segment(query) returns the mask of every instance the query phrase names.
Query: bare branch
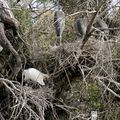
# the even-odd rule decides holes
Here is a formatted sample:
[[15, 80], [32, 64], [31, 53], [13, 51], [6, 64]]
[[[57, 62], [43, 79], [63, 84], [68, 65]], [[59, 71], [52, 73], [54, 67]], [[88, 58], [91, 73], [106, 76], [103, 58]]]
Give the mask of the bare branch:
[[105, 82], [103, 82], [99, 79], [98, 78], [98, 82], [107, 90], [115, 96], [119, 98], [120, 98], [120, 95], [119, 95], [116, 93], [111, 89], [107, 87], [104, 83]]
[[86, 33], [84, 37], [82, 43], [81, 48], [82, 50], [85, 44], [88, 40], [91, 33], [92, 27], [94, 23], [95, 18], [96, 18], [98, 13], [100, 9], [104, 3], [102, 2], [98, 7], [97, 5], [96, 11], [93, 15], [93, 17], [92, 17], [90, 22], [89, 23], [87, 27]]

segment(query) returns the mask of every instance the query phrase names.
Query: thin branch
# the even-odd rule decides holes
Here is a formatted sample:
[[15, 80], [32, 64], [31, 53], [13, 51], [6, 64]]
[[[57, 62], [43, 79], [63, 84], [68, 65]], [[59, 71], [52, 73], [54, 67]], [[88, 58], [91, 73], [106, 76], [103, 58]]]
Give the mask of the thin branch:
[[85, 44], [88, 40], [92, 29], [93, 23], [94, 25], [94, 21], [100, 9], [103, 5], [104, 3], [103, 2], [96, 8], [96, 12], [94, 13], [92, 18], [87, 27], [86, 33], [84, 37], [82, 43], [81, 48], [82, 50]]
[[15, 86], [10, 80], [4, 78], [0, 78], [0, 82], [4, 82], [10, 84], [12, 87], [14, 89], [18, 91], [19, 91]]
[[120, 98], [120, 95], [117, 94], [112, 90], [105, 85], [104, 82], [103, 82], [99, 79], [98, 78], [98, 82], [107, 90], [115, 96], [119, 98]]
[[72, 14], [68, 15], [69, 17], [78, 15], [79, 14], [84, 13], [93, 14], [91, 13], [96, 13], [96, 11], [92, 11], [84, 10], [86, 11], [82, 11], [76, 12]]
[[16, 64], [14, 68], [14, 75], [18, 75], [17, 74], [20, 70], [22, 66], [21, 59], [18, 53], [13, 47], [9, 40], [7, 38], [5, 34], [4, 28], [4, 24], [2, 23], [0, 23], [0, 43], [2, 47], [7, 49], [15, 56], [16, 60]]
[[99, 27], [96, 29], [105, 30], [120, 30], [120, 27], [110, 28], [99, 28]]

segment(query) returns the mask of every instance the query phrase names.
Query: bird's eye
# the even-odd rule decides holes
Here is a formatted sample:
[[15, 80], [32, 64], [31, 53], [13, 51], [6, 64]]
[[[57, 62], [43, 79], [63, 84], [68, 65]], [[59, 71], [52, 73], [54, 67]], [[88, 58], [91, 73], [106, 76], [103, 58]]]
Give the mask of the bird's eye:
[[3, 4], [1, 4], [0, 6], [1, 10], [3, 8]]
[[25, 80], [25, 75], [23, 75], [23, 80]]

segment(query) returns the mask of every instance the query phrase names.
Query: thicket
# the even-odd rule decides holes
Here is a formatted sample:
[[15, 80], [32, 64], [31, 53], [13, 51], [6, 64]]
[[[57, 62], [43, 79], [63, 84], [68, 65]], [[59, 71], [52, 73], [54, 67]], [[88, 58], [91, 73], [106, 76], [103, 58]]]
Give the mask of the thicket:
[[[117, 4], [110, 8], [109, 8], [108, 4], [112, 1], [104, 1], [74, 0], [61, 0], [60, 2], [65, 12], [66, 18], [66, 24], [62, 39], [62, 46], [55, 48], [49, 46], [51, 45], [53, 46], [56, 40], [54, 28], [54, 11], [45, 9], [37, 11], [38, 16], [33, 20], [30, 9], [22, 8], [17, 6], [13, 6], [15, 9], [12, 10], [15, 16], [20, 24], [19, 29], [19, 33], [23, 41], [17, 41], [9, 34], [10, 30], [6, 32], [15, 49], [17, 50], [22, 60], [22, 70], [18, 73], [17, 78], [13, 76], [11, 78], [11, 69], [13, 61], [10, 53], [3, 51], [0, 54], [0, 72], [1, 76], [0, 81], [1, 81], [0, 86], [0, 120], [28, 120], [79, 120], [90, 119], [91, 115], [91, 111], [97, 111], [99, 120], [120, 120], [120, 85], [119, 81], [120, 77], [119, 73], [120, 69], [119, 64], [120, 66], [120, 47], [119, 49], [120, 41], [120, 22], [120, 8], [116, 13], [116, 9]], [[89, 23], [91, 22], [93, 17], [96, 14], [91, 12], [96, 10], [100, 3], [101, 5], [98, 14], [94, 17], [100, 16], [108, 24], [109, 28], [109, 36], [106, 37], [108, 38], [105, 42], [104, 37], [105, 35], [101, 29], [99, 34], [96, 38], [93, 33], [92, 35], [86, 38], [86, 42], [83, 48], [81, 50], [82, 40], [78, 38], [73, 29], [74, 19], [75, 15], [84, 15], [88, 17], [88, 26], [91, 27]], [[43, 87], [34, 83], [29, 83], [27, 87], [22, 80], [22, 71], [26, 68], [31, 68], [31, 66], [41, 71], [50, 75], [49, 79], [45, 81], [46, 85]], [[111, 16], [109, 10], [114, 10], [114, 16]]]

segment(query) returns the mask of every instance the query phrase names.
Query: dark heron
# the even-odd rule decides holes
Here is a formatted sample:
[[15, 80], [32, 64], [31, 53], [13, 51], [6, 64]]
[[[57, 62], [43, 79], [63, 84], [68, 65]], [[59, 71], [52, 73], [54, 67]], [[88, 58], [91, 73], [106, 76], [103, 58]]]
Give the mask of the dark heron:
[[96, 30], [97, 35], [99, 35], [102, 31], [104, 34], [104, 40], [107, 40], [109, 35], [109, 32], [108, 28], [109, 30], [108, 26], [104, 20], [99, 17], [98, 17], [94, 25], [98, 30]]
[[75, 17], [74, 22], [74, 30], [78, 37], [82, 39], [86, 33], [87, 23], [87, 21], [85, 17], [81, 16], [77, 17], [79, 16]]
[[59, 42], [61, 46], [62, 35], [65, 25], [65, 15], [63, 11], [62, 10], [62, 6], [60, 6], [59, 1], [56, 1], [55, 3], [55, 7], [54, 20], [54, 25], [57, 39], [57, 44]]

